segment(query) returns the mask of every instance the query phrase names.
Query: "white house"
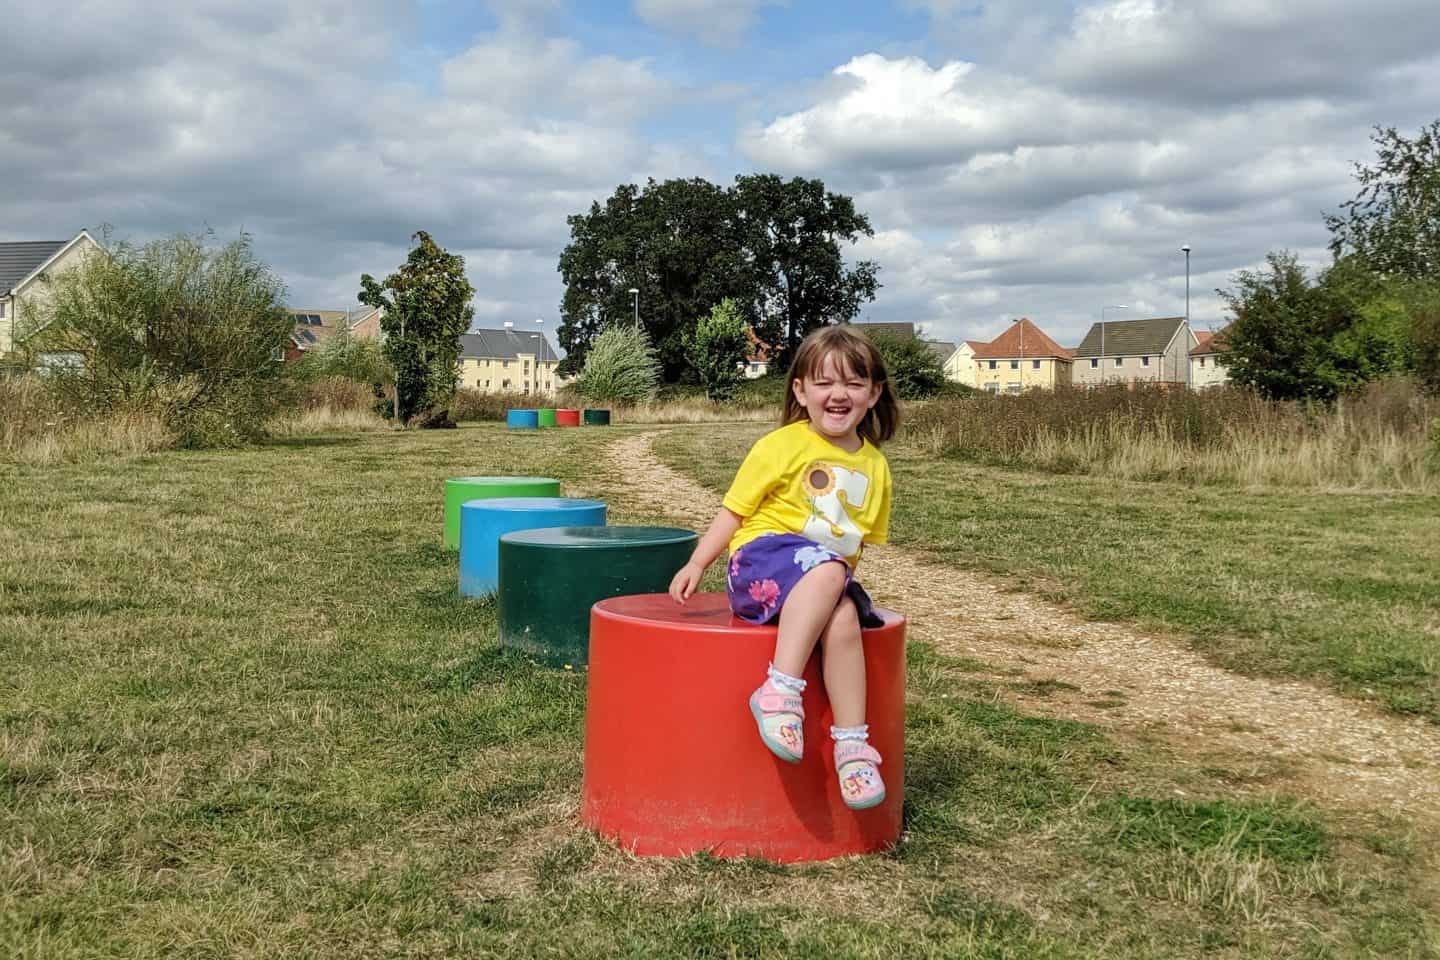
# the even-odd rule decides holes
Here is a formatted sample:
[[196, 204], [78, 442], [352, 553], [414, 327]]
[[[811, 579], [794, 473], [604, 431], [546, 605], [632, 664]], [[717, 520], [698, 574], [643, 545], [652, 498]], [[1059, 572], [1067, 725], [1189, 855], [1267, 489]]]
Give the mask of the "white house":
[[976, 371], [975, 356], [978, 349], [985, 345], [984, 341], [965, 340], [946, 358], [943, 364], [944, 373], [947, 380], [972, 387], [976, 386]]
[[1219, 355], [1228, 351], [1224, 338], [1225, 330], [1217, 332], [1196, 332], [1199, 344], [1192, 348], [1189, 355], [1191, 388], [1197, 390], [1225, 385], [1231, 381], [1228, 368], [1217, 361]]
[[1077, 385], [1094, 385], [1117, 382], [1131, 384], [1139, 382], [1178, 384], [1189, 382], [1189, 354], [1197, 342], [1185, 316], [1116, 321], [1094, 324], [1075, 352], [1073, 382]]
[[80, 264], [89, 253], [104, 250], [85, 230], [69, 240], [53, 241], [29, 241], [0, 243], [0, 357], [16, 349], [17, 320], [42, 307], [51, 295], [50, 286], [55, 276]]

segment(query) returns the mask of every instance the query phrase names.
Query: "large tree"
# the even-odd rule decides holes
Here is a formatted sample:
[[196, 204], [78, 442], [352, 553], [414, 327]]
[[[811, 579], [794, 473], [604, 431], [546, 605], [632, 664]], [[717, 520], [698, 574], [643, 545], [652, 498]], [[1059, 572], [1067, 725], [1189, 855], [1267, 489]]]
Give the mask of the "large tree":
[[1331, 249], [1337, 258], [1353, 254], [1379, 274], [1392, 278], [1433, 279], [1440, 275], [1440, 119], [1422, 127], [1414, 139], [1408, 139], [1393, 128], [1376, 127], [1372, 138], [1377, 154], [1375, 166], [1356, 164], [1354, 175], [1361, 185], [1357, 196], [1341, 205], [1342, 214], [1325, 217], [1332, 236]]
[[821, 181], [757, 175], [737, 177], [734, 187], [725, 190], [702, 179], [649, 181], [643, 189], [622, 184], [603, 205], [593, 203], [588, 213], [570, 217], [571, 242], [561, 254], [558, 268], [566, 285], [559, 338], [568, 355], [561, 369], [578, 372], [591, 341], [607, 325], [632, 319], [635, 306], [629, 289], [639, 289], [639, 321], [657, 347], [667, 380], [676, 380], [690, 368], [684, 347], [697, 322], [725, 297], [732, 297], [740, 314], [762, 342], [779, 352], [781, 364], [806, 332], [824, 323], [851, 319], [878, 288], [875, 264], [866, 261], [846, 269], [840, 247], [872, 232], [868, 221], [848, 197], [826, 192]]
[[381, 324], [385, 337], [385, 353], [395, 373], [401, 424], [423, 411], [429, 424], [443, 422], [456, 388], [461, 336], [468, 331], [473, 315], [473, 288], [466, 278], [463, 257], [446, 252], [423, 230], [412, 237], [416, 242], [405, 263], [381, 283], [363, 273], [358, 301], [383, 310]]
[[868, 218], [856, 209], [850, 197], [827, 192], [821, 180], [796, 178], [786, 181], [772, 174], [737, 176], [733, 192], [752, 276], [751, 308], [758, 336], [778, 351], [777, 363], [786, 365], [801, 339], [817, 326], [851, 320], [864, 302], [872, 301], [879, 286], [877, 264], [867, 260], [846, 269], [839, 242], [854, 243], [860, 235], [874, 236]]
[[560, 370], [574, 374], [583, 368], [586, 353], [596, 336], [609, 324], [633, 322], [637, 311], [632, 288], [638, 290], [638, 319], [660, 356], [665, 378], [675, 380], [686, 368], [684, 340], [696, 317], [707, 314], [713, 304], [746, 289], [746, 269], [728, 192], [700, 178], [690, 180], [648, 181], [644, 189], [622, 184], [603, 206], [593, 203], [588, 213], [568, 217], [572, 237], [557, 265], [565, 285], [558, 339], [567, 353]]

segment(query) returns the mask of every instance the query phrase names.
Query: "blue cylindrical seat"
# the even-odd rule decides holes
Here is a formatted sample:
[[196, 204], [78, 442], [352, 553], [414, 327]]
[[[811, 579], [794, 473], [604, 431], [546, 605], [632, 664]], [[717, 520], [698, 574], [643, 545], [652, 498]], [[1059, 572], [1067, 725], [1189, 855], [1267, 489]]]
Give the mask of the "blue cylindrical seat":
[[508, 429], [537, 429], [539, 424], [539, 411], [535, 409], [508, 409], [506, 423]]
[[602, 501], [553, 497], [512, 497], [468, 501], [461, 506], [459, 588], [462, 595], [476, 597], [494, 593], [498, 585], [498, 546], [501, 535], [515, 531], [552, 527], [603, 526], [607, 521], [607, 507]]

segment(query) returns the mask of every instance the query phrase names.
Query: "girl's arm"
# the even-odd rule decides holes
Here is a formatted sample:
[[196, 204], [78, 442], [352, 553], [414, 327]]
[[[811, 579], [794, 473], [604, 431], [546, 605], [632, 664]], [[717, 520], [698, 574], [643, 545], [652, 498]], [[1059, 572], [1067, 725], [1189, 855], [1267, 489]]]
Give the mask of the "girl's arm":
[[722, 507], [697, 545], [689, 561], [674, 575], [668, 592], [677, 603], [684, 604], [697, 588], [706, 569], [723, 551], [743, 522], [743, 518], [726, 508]]

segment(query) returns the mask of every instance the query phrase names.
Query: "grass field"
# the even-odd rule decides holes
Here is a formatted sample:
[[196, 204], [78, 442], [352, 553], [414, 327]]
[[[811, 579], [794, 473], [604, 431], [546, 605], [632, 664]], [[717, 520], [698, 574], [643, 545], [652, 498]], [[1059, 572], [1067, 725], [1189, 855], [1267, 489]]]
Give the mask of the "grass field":
[[[454, 431], [297, 439], [236, 453], [161, 453], [98, 466], [0, 467], [0, 921], [0, 957], [140, 957], [623, 956], [638, 957], [1427, 957], [1440, 951], [1427, 865], [1411, 826], [1396, 812], [1339, 812], [1178, 767], [1081, 724], [1027, 716], [999, 703], [994, 688], [921, 644], [911, 646], [906, 834], [894, 854], [789, 869], [758, 861], [637, 861], [576, 826], [584, 675], [544, 670], [496, 649], [494, 605], [456, 597], [454, 559], [439, 548], [442, 479], [472, 472], [557, 475], [568, 492], [605, 495], [616, 523], [665, 519], [606, 462], [604, 444], [629, 428], [514, 436], [488, 424]], [[1167, 575], [1125, 591], [1117, 554], [1162, 557], [1158, 534], [1181, 521], [1160, 489], [952, 468], [930, 471], [898, 454], [897, 540], [929, 545], [943, 561], [1021, 576], [1098, 612], [1188, 626], [1222, 658], [1256, 669], [1321, 673], [1344, 687], [1352, 682], [1287, 652], [1297, 629], [1314, 630], [1314, 644], [1341, 642], [1320, 621], [1384, 608], [1403, 631], [1433, 629], [1434, 603], [1416, 579], [1437, 560], [1418, 498], [1301, 509], [1307, 498], [1226, 504], [1217, 492], [1201, 515], [1250, 537], [1221, 554], [1194, 557], [1195, 609], [1169, 601]], [[1342, 542], [1370, 524], [1374, 531], [1298, 601], [1243, 630], [1239, 611], [1260, 597], [1294, 594], [1314, 530]], [[659, 447], [717, 484], [756, 426], [671, 430]], [[1076, 508], [1098, 531], [1088, 550], [1028, 537]], [[1387, 678], [1398, 707], [1433, 711], [1433, 666], [1409, 687]], [[1101, 550], [1102, 535], [1123, 537], [1128, 550]]]
[[[1346, 693], [1440, 721], [1440, 495], [1317, 493], [1278, 489], [1245, 490], [1003, 470], [940, 459], [900, 443], [888, 451], [896, 479], [896, 544], [926, 551], [956, 566], [1003, 575], [1032, 590], [1073, 604], [1091, 617], [1123, 619], [1178, 632], [1222, 666], [1249, 673], [1320, 680]], [[750, 442], [766, 428], [761, 424], [747, 429], [670, 431], [655, 443], [657, 453], [717, 491], [727, 485]]]

